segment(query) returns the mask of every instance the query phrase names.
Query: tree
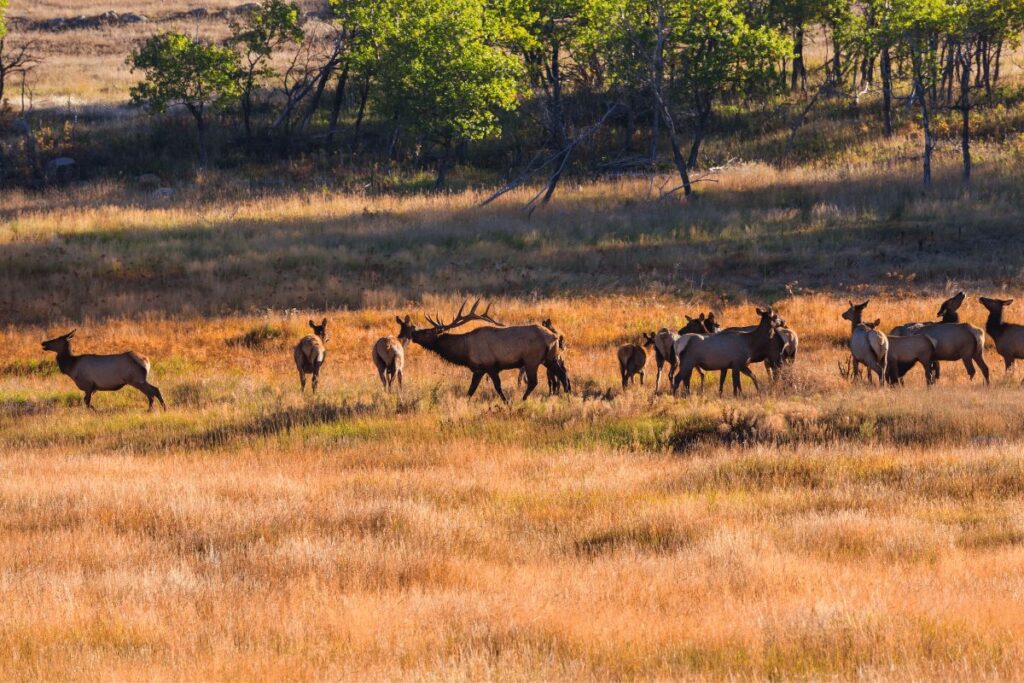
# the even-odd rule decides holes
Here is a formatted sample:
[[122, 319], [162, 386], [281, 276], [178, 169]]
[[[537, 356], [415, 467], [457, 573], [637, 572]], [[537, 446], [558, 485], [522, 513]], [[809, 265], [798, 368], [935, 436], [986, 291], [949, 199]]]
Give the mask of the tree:
[[0, 0], [0, 104], [4, 102], [5, 86], [8, 78], [15, 74], [25, 74], [39, 61], [33, 53], [33, 43], [29, 42], [16, 46], [9, 45], [7, 41], [8, 37], [6, 18], [6, 12], [9, 0]]
[[289, 43], [298, 43], [303, 40], [304, 32], [300, 22], [299, 5], [285, 0], [264, 0], [261, 4], [243, 15], [242, 19], [231, 23], [232, 33], [228, 43], [242, 50], [240, 57], [241, 67], [238, 73], [238, 85], [241, 92], [241, 109], [247, 144], [251, 144], [253, 135], [251, 121], [254, 91], [262, 80], [273, 77], [277, 72], [270, 66], [270, 60], [275, 50]]
[[241, 93], [237, 78], [238, 64], [236, 52], [228, 48], [199, 42], [179, 33], [164, 33], [150, 38], [127, 59], [132, 71], [141, 70], [144, 74], [144, 80], [131, 88], [132, 101], [147, 107], [152, 113], [163, 113], [171, 106], [182, 105], [190, 112], [196, 123], [200, 167], [205, 168], [208, 160], [206, 138], [206, 107], [224, 108]]
[[939, 52], [940, 40], [949, 32], [952, 15], [950, 6], [946, 0], [891, 0], [888, 19], [881, 29], [887, 33], [885, 42], [897, 47], [909, 63], [911, 80], [912, 102], [917, 105], [920, 112], [923, 137], [923, 185], [930, 186], [932, 177], [931, 161], [934, 148], [934, 140], [931, 129], [934, 99], [931, 95], [938, 86], [940, 56]]
[[402, 127], [422, 136], [425, 141], [437, 145], [441, 151], [437, 167], [436, 189], [442, 189], [452, 162], [452, 149], [456, 142], [482, 139], [500, 131], [498, 112], [516, 107], [518, 92], [518, 65], [515, 59], [492, 44], [486, 16], [478, 0], [411, 0], [403, 4], [402, 14], [396, 18], [401, 27], [382, 47], [379, 64], [379, 85], [375, 100], [381, 112]]

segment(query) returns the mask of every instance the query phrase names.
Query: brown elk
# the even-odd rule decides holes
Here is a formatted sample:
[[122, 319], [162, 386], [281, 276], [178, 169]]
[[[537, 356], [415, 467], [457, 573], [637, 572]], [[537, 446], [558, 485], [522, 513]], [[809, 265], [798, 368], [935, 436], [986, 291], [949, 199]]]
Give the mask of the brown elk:
[[401, 340], [393, 336], [387, 336], [379, 339], [375, 342], [372, 352], [372, 359], [377, 369], [380, 380], [386, 391], [390, 390], [396, 378], [401, 389], [403, 384], [404, 374], [404, 353], [409, 339]]
[[147, 358], [131, 351], [110, 355], [76, 355], [72, 353], [70, 341], [75, 333], [75, 329], [67, 334], [42, 342], [42, 349], [56, 353], [58, 367], [62, 373], [70, 377], [79, 389], [84, 392], [84, 405], [92, 410], [91, 399], [95, 391], [115, 391], [127, 386], [135, 388], [147, 396], [150, 411], [154, 406], [155, 398], [166, 411], [166, 406], [159, 389], [148, 381], [150, 363]]
[[850, 348], [852, 357], [852, 374], [853, 378], [859, 378], [859, 365], [864, 364], [868, 369], [867, 374], [869, 382], [873, 381], [872, 372], [877, 374], [880, 387], [884, 385], [888, 352], [888, 341], [886, 335], [876, 328], [880, 323], [879, 319], [872, 323], [864, 323], [862, 319], [864, 310], [869, 303], [869, 299], [860, 304], [849, 303], [849, 309], [842, 314], [842, 318], [848, 320], [851, 324]]
[[894, 327], [889, 333], [897, 336], [926, 333], [935, 341], [936, 351], [932, 366], [932, 375], [937, 379], [940, 375], [939, 361], [951, 361], [960, 360], [966, 368], [969, 378], [973, 379], [976, 373], [975, 364], [980, 368], [986, 384], [989, 384], [989, 369], [984, 358], [984, 331], [968, 323], [961, 323], [958, 310], [967, 296], [961, 291], [941, 304], [939, 311], [940, 321], [927, 323], [910, 323]]
[[989, 313], [985, 329], [994, 342], [997, 351], [1004, 360], [1006, 370], [1010, 371], [1013, 367], [1015, 360], [1024, 357], [1024, 325], [1007, 323], [1003, 318], [1003, 309], [1012, 303], [1014, 299], [1001, 300], [981, 297], [980, 301]]
[[[677, 391], [680, 383], [685, 384], [685, 391], [689, 394], [692, 371], [697, 368], [707, 371], [733, 371], [733, 382], [734, 396], [741, 392], [739, 375], [743, 374], [750, 378], [759, 392], [759, 385], [748, 367], [752, 359], [766, 356], [781, 320], [770, 307], [765, 309], [755, 309], [760, 318], [759, 324], [751, 331], [732, 334], [716, 334], [707, 336], [692, 334], [681, 336], [675, 346], [679, 367], [673, 382], [673, 393]], [[724, 378], [720, 385], [720, 393], [724, 388]]]
[[318, 388], [320, 371], [326, 356], [325, 344], [329, 339], [327, 332], [328, 321], [325, 317], [318, 326], [312, 319], [307, 322], [313, 333], [302, 338], [294, 348], [293, 354], [300, 380], [300, 390], [304, 392], [306, 385], [306, 373], [312, 374], [312, 393], [316, 393]]
[[[553, 321], [549, 318], [542, 321], [541, 325], [545, 327], [558, 336], [558, 355], [555, 359], [544, 362], [547, 375], [549, 394], [556, 395], [563, 391], [571, 394], [571, 384], [565, 363], [563, 353], [568, 347], [565, 337], [554, 325]], [[517, 380], [517, 386], [521, 386], [526, 380], [527, 376], [524, 368], [520, 368]]]
[[[799, 341], [797, 333], [786, 325], [785, 321], [780, 318], [780, 326], [775, 329], [775, 333], [764, 357], [754, 358], [751, 362], [763, 362], [767, 375], [773, 380], [784, 365], [795, 363]], [[757, 328], [753, 326], [746, 326], [720, 329], [719, 334], [732, 334], [750, 332]], [[724, 370], [720, 382], [720, 386], [724, 384], [725, 376]]]
[[887, 335], [888, 347], [886, 362], [886, 379], [889, 384], [903, 384], [903, 378], [916, 364], [920, 363], [924, 369], [927, 386], [933, 384], [935, 380], [933, 369], [933, 365], [935, 353], [935, 341], [926, 334], [900, 336]]
[[712, 334], [719, 329], [713, 313], [700, 313], [696, 319], [685, 315], [687, 322], [676, 334], [664, 327], [657, 332], [654, 347], [657, 373], [656, 375], [655, 394], [659, 389], [664, 365], [667, 361], [669, 367], [667, 378], [670, 385], [677, 368], [677, 361], [674, 346], [675, 342], [681, 335], [690, 334], [699, 334], [703, 335]]
[[[523, 368], [526, 372], [527, 387], [522, 400], [527, 398], [537, 386], [537, 374], [539, 366], [556, 358], [558, 353], [558, 336], [542, 325], [505, 326], [489, 316], [490, 305], [481, 313], [476, 313], [481, 301], [477, 300], [467, 314], [465, 301], [451, 322], [445, 324], [438, 316], [426, 317], [430, 328], [417, 328], [407, 316], [406, 320], [395, 318], [400, 325], [399, 338], [409, 340], [435, 353], [450, 363], [470, 369], [473, 375], [467, 395], [473, 396], [484, 375], [489, 376], [501, 400], [508, 401], [501, 387], [500, 371]], [[480, 327], [462, 334], [451, 334], [449, 331], [475, 320], [489, 323], [494, 326]]]
[[627, 344], [620, 346], [617, 350], [617, 356], [623, 389], [627, 387], [630, 380], [634, 380], [636, 376], [640, 376], [640, 384], [644, 383], [647, 354], [645, 347], [654, 347], [656, 342], [656, 335], [652, 333], [642, 332], [643, 341], [642, 345], [634, 344]]

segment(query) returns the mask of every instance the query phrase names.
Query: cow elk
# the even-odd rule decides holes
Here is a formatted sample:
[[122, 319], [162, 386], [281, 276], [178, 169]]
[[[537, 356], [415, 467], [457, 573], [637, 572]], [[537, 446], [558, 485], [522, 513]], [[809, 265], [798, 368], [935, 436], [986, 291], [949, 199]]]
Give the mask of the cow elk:
[[[400, 389], [403, 385], [404, 373], [404, 364], [405, 348], [408, 343], [408, 339], [402, 340], [393, 336], [387, 336], [379, 339], [375, 342], [372, 352], [372, 358], [377, 370], [381, 383], [386, 391], [390, 391], [396, 378]], [[402, 319], [396, 317], [396, 321], [403, 325]], [[409, 316], [407, 316], [405, 322], [409, 322]]]
[[694, 369], [709, 371], [723, 371], [720, 387], [720, 394], [724, 388], [724, 371], [732, 370], [734, 395], [741, 393], [739, 374], [749, 377], [759, 392], [759, 385], [748, 367], [753, 359], [765, 357], [775, 335], [775, 330], [782, 322], [770, 307], [765, 309], [755, 309], [760, 318], [758, 325], [751, 331], [728, 334], [699, 335], [695, 334], [682, 335], [676, 342], [675, 349], [679, 366], [673, 382], [673, 392], [677, 392], [679, 384], [684, 384], [686, 393], [690, 393], [690, 379]]
[[329, 339], [327, 332], [328, 321], [325, 317], [318, 326], [312, 319], [307, 322], [314, 333], [303, 337], [295, 347], [293, 353], [300, 380], [300, 388], [303, 393], [306, 386], [306, 374], [312, 374], [312, 393], [316, 393], [318, 388], [320, 371], [325, 359], [326, 353], [325, 344]]
[[885, 334], [876, 328], [881, 322], [863, 323], [863, 312], [869, 303], [869, 299], [860, 304], [849, 303], [849, 309], [842, 314], [842, 318], [848, 320], [851, 324], [850, 348], [852, 357], [852, 374], [855, 379], [859, 377], [859, 365], [864, 364], [867, 368], [867, 375], [869, 382], [873, 381], [872, 373], [877, 374], [880, 387], [884, 385], [886, 370], [889, 344]]
[[147, 397], [150, 411], [154, 406], [155, 398], [166, 411], [166, 406], [159, 389], [148, 381], [150, 363], [147, 358], [131, 351], [110, 355], [76, 355], [72, 353], [70, 341], [75, 333], [75, 329], [64, 335], [42, 342], [42, 350], [56, 353], [57, 365], [61, 372], [71, 378], [79, 389], [84, 392], [83, 402], [87, 408], [92, 409], [91, 401], [93, 393], [97, 391], [116, 391], [126, 386], [130, 386], [140, 391]]
[[[558, 354], [555, 359], [544, 362], [547, 375], [547, 382], [550, 395], [556, 395], [562, 392], [571, 393], [571, 384], [565, 363], [563, 353], [568, 347], [565, 337], [555, 326], [552, 320], [549, 318], [542, 321], [540, 324], [558, 336]], [[521, 386], [527, 379], [525, 368], [520, 368], [517, 380], [517, 386]]]
[[655, 393], [659, 392], [664, 363], [668, 362], [669, 367], [667, 378], [670, 385], [677, 369], [677, 361], [674, 349], [675, 343], [681, 335], [690, 334], [698, 334], [705, 335], [715, 333], [719, 327], [712, 312], [706, 315], [701, 312], [697, 318], [686, 315], [687, 323], [676, 334], [664, 327], [657, 332], [654, 346], [656, 367], [657, 372], [656, 376]]
[[886, 380], [890, 385], [903, 384], [903, 378], [916, 364], [920, 363], [924, 370], [927, 385], [932, 385], [935, 380], [933, 369], [935, 350], [935, 341], [926, 334], [899, 336], [887, 335], [888, 347], [886, 362]]
[[1012, 303], [1013, 299], [1000, 300], [983, 297], [980, 300], [989, 313], [986, 323], [985, 330], [993, 340], [997, 351], [1004, 360], [1006, 371], [1012, 370], [1015, 360], [1024, 358], [1024, 325], [1005, 322], [1003, 318], [1003, 309]]
[[627, 344], [620, 346], [617, 350], [617, 356], [623, 390], [627, 387], [631, 380], [635, 381], [635, 377], [639, 375], [641, 386], [644, 382], [647, 353], [645, 347], [654, 347], [656, 343], [656, 334], [643, 332], [643, 344]]
[[[558, 335], [542, 325], [532, 324], [517, 326], [505, 326], [489, 316], [490, 305], [481, 313], [477, 312], [480, 303], [477, 299], [467, 314], [465, 301], [451, 322], [445, 323], [437, 316], [425, 316], [431, 327], [417, 328], [408, 317], [400, 323], [399, 339], [409, 340], [435, 353], [448, 362], [471, 370], [472, 374], [468, 395], [473, 397], [483, 376], [489, 376], [496, 391], [503, 401], [507, 399], [501, 387], [500, 371], [524, 368], [528, 383], [522, 400], [528, 398], [537, 385], [537, 375], [539, 366], [558, 358]], [[462, 334], [452, 334], [450, 331], [472, 321], [491, 323]]]
[[960, 360], [964, 365], [970, 379], [975, 377], [975, 363], [980, 369], [987, 385], [989, 381], [989, 369], [984, 358], [984, 331], [970, 324], [960, 322], [958, 310], [967, 296], [961, 291], [941, 304], [938, 313], [941, 319], [937, 322], [923, 323], [908, 323], [892, 329], [889, 334], [898, 336], [927, 333], [935, 342], [936, 350], [932, 368], [932, 376], [937, 379], [940, 375], [939, 361], [953, 361]]

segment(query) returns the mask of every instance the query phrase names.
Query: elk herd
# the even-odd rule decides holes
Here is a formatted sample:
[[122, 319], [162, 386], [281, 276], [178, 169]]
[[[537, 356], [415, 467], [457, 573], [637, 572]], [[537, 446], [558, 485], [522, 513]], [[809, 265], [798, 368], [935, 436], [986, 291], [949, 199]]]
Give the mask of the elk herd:
[[[518, 370], [520, 385], [525, 381], [524, 401], [537, 387], [540, 367], [545, 369], [550, 394], [572, 391], [565, 360], [567, 340], [550, 319], [535, 324], [507, 325], [490, 316], [490, 304], [481, 311], [479, 299], [467, 310], [467, 300], [448, 323], [438, 315], [425, 315], [427, 326], [419, 327], [410, 316], [396, 317], [397, 335], [379, 338], [370, 352], [382, 386], [388, 391], [403, 384], [406, 349], [411, 342], [472, 373], [467, 395], [473, 396], [486, 375], [503, 401], [508, 400], [500, 378], [501, 371]], [[989, 315], [984, 330], [960, 320], [959, 311], [967, 296], [962, 291], [942, 303], [935, 321], [903, 323], [883, 333], [880, 320], [865, 321], [864, 314], [870, 302], [850, 303], [841, 317], [850, 323], [850, 365], [840, 373], [859, 380], [861, 364], [871, 384], [877, 376], [878, 386], [903, 384], [905, 374], [920, 364], [928, 386], [940, 377], [940, 362], [961, 361], [972, 380], [979, 368], [987, 385], [990, 370], [984, 359], [985, 333], [992, 339], [1009, 372], [1017, 358], [1024, 358], [1024, 325], [1005, 322], [1004, 310], [1013, 300], [979, 297]], [[761, 387], [749, 366], [762, 362], [768, 378], [773, 380], [796, 361], [800, 337], [774, 309], [758, 307], [753, 325], [723, 328], [712, 313], [686, 318], [686, 324], [675, 332], [667, 328], [643, 333], [637, 343], [620, 345], [616, 350], [621, 384], [624, 389], [638, 378], [643, 385], [649, 356], [652, 350], [656, 369], [654, 391], [659, 393], [666, 364], [668, 384], [676, 394], [681, 384], [688, 395], [694, 370], [700, 376], [702, 387], [705, 373], [718, 371], [720, 395], [731, 371], [734, 396], [742, 392], [741, 375], [747, 377], [759, 392]], [[58, 368], [84, 392], [84, 404], [91, 409], [92, 393], [134, 387], [146, 396], [152, 411], [155, 399], [166, 409], [160, 390], [149, 382], [150, 361], [132, 351], [111, 355], [74, 355], [70, 347], [75, 331], [43, 342], [43, 351], [55, 352]], [[303, 393], [310, 374], [313, 394], [317, 391], [327, 352], [327, 318], [318, 323], [308, 321], [312, 332], [298, 342], [292, 351]], [[466, 332], [454, 332], [471, 321], [485, 324]]]

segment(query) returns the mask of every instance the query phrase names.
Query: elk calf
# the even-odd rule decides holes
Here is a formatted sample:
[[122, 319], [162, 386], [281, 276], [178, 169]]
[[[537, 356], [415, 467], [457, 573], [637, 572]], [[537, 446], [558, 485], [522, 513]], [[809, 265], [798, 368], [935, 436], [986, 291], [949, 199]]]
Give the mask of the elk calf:
[[850, 308], [842, 314], [842, 318], [850, 321], [851, 325], [850, 347], [853, 363], [852, 373], [855, 378], [859, 377], [859, 365], [864, 364], [868, 369], [868, 381], [872, 381], [872, 372], [877, 374], [879, 381], [879, 386], [884, 386], [889, 344], [886, 335], [879, 330], [874, 329], [880, 321], [867, 324], [862, 322], [863, 311], [867, 307], [869, 299], [860, 304], [849, 302]]
[[97, 391], [115, 391], [130, 385], [144, 394], [149, 401], [149, 410], [153, 409], [155, 398], [166, 411], [166, 405], [158, 388], [147, 381], [150, 368], [148, 359], [132, 351], [111, 355], [73, 355], [70, 342], [75, 333], [75, 329], [65, 335], [42, 342], [42, 350], [55, 352], [57, 356], [57, 364], [62, 373], [72, 378], [78, 388], [84, 392], [84, 403], [87, 408], [92, 409], [91, 402], [92, 394]]
[[653, 347], [656, 342], [656, 334], [644, 332], [642, 345], [632, 344], [621, 345], [617, 350], [617, 355], [623, 389], [628, 386], [629, 382], [638, 375], [642, 385], [644, 382], [647, 353], [645, 347], [649, 346]]
[[328, 322], [325, 317], [318, 326], [312, 319], [308, 321], [309, 327], [313, 330], [313, 334], [303, 337], [295, 347], [293, 353], [300, 380], [301, 391], [304, 392], [306, 385], [306, 373], [312, 374], [312, 392], [316, 394], [318, 386], [320, 370], [325, 360], [326, 353], [325, 344], [329, 340], [326, 329]]
[[[400, 389], [403, 384], [404, 352], [409, 340], [405, 339], [401, 340], [393, 336], [386, 336], [377, 340], [373, 347], [372, 358], [378, 372], [382, 384], [386, 391], [390, 390], [397, 377]], [[401, 318], [395, 318], [401, 323]]]

